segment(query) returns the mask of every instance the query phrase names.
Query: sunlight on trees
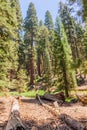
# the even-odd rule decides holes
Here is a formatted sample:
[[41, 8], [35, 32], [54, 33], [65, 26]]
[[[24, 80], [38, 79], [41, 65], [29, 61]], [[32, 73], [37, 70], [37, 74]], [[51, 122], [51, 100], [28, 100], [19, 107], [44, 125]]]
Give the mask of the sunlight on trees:
[[[41, 88], [50, 92], [52, 87], [55, 87], [55, 90], [60, 91], [64, 91], [67, 97], [69, 96], [70, 90], [86, 82], [87, 69], [86, 64], [87, 66], [87, 7], [86, 0], [81, 0], [83, 1], [78, 0], [78, 5], [79, 13], [74, 7], [77, 1], [73, 0], [69, 0], [66, 4], [62, 2], [59, 3], [58, 14], [54, 24], [53, 19], [51, 14], [49, 10], [46, 11], [44, 16], [45, 20], [38, 21], [37, 13], [35, 7], [35, 5], [31, 2], [28, 7], [26, 17], [23, 22], [23, 20], [20, 7], [19, 0], [3, 0], [5, 1], [0, 0], [0, 90], [4, 91], [6, 88], [10, 91], [14, 89], [17, 91], [25, 91], [31, 89]], [[82, 21], [78, 20], [73, 16], [73, 9], [76, 14], [76, 17]]]

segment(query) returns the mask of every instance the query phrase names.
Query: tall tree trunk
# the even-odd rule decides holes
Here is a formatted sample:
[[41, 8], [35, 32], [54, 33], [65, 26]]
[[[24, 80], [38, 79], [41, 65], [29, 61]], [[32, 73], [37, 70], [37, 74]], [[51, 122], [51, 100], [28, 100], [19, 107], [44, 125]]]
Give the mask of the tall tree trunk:
[[41, 65], [40, 57], [38, 57], [38, 61], [37, 66], [38, 74], [41, 78], [41, 67], [40, 63]]
[[65, 93], [66, 97], [69, 97], [69, 91], [67, 78], [66, 73], [66, 68], [64, 64], [63, 70], [63, 74], [65, 86], [64, 90], [65, 88]]
[[34, 72], [34, 54], [33, 41], [33, 37], [32, 35], [31, 46], [31, 52], [30, 65], [30, 81], [29, 85], [32, 86], [34, 85], [34, 81], [35, 77]]
[[65, 88], [65, 93], [66, 97], [70, 97], [69, 96], [68, 84], [66, 74], [66, 73], [65, 71], [63, 75], [64, 75]]

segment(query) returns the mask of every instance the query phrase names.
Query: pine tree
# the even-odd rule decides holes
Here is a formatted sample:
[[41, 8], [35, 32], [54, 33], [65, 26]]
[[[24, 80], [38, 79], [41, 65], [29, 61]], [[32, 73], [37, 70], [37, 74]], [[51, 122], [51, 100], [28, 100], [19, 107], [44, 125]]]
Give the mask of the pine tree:
[[15, 33], [17, 34], [16, 37], [15, 41], [16, 41], [17, 46], [15, 46], [16, 48], [15, 47], [16, 51], [17, 57], [15, 61], [13, 62], [17, 62], [16, 75], [17, 79], [16, 77], [16, 83], [18, 87], [17, 86], [18, 90], [22, 90], [20, 89], [24, 90], [24, 88], [23, 87], [27, 85], [25, 85], [27, 81], [26, 80], [27, 78], [25, 66], [25, 61], [24, 63], [25, 59], [24, 48], [25, 48], [23, 40], [22, 31], [23, 31], [22, 27], [23, 21], [21, 12], [19, 0], [11, 0], [11, 6], [13, 10], [13, 7], [16, 14], [17, 24], [17, 25], [15, 29]]
[[[87, 68], [86, 70], [87, 62], [86, 63], [87, 55], [87, 37], [86, 39], [87, 35], [87, 30], [86, 32], [87, 28], [86, 30], [87, 26], [87, 16], [86, 18], [87, 14], [87, 7], [86, 9], [87, 5], [86, 0], [77, 0], [79, 1], [75, 0], [69, 0], [69, 4], [71, 3], [73, 5], [74, 13], [75, 11], [77, 15], [76, 16], [77, 18], [75, 26], [76, 28], [76, 41], [78, 52], [79, 56], [78, 54], [78, 58], [75, 63], [76, 64], [74, 64], [78, 71], [76, 71], [80, 73], [80, 78], [85, 79], [86, 76], [85, 76], [87, 73]], [[77, 8], [74, 8], [75, 3], [77, 6]], [[82, 72], [83, 74], [84, 72], [84, 78], [83, 76]], [[79, 22], [78, 20], [79, 18]], [[84, 28], [85, 26], [85, 30]]]
[[27, 60], [28, 58], [27, 63], [28, 64], [29, 62], [29, 65], [27, 65], [27, 70], [30, 76], [30, 81], [29, 85], [34, 85], [35, 74], [34, 76], [35, 72], [34, 65], [34, 48], [35, 44], [34, 46], [35, 40], [35, 39], [37, 31], [38, 23], [36, 14], [36, 10], [33, 3], [31, 2], [29, 5], [26, 18], [25, 19], [24, 25], [25, 29], [25, 35], [26, 33], [25, 38], [25, 44], [29, 45], [28, 46]]
[[[69, 92], [70, 88], [75, 87], [76, 87], [76, 82], [75, 73], [73, 69], [72, 68], [72, 63], [73, 63], [71, 51], [70, 46], [68, 43], [67, 37], [62, 23], [60, 21], [59, 22], [57, 17], [56, 25], [57, 33], [55, 33], [55, 37], [56, 39], [54, 40], [54, 57], [55, 55], [54, 60], [55, 60], [54, 64], [55, 62], [55, 67], [57, 67], [56, 74], [58, 71], [58, 75], [60, 83], [64, 88], [65, 89], [65, 93], [67, 97], [69, 96]], [[55, 53], [56, 51], [57, 53], [56, 55]]]
[[40, 27], [44, 25], [44, 23], [41, 19], [39, 22], [39, 25]]
[[75, 25], [75, 21], [74, 20], [70, 14], [70, 11], [67, 5], [62, 3], [60, 3], [60, 15], [62, 22], [63, 23], [66, 34], [67, 34], [68, 42], [70, 44], [72, 52], [73, 58], [75, 61], [77, 59], [79, 54], [78, 55], [78, 50], [77, 46], [76, 37]]
[[84, 54], [83, 53], [84, 58], [83, 56], [82, 68], [81, 68], [84, 73], [84, 79], [86, 77], [87, 73], [87, 4], [85, 0], [82, 0], [83, 6], [83, 10], [82, 15], [83, 13], [84, 26], [83, 40]]
[[53, 20], [51, 14], [48, 10], [47, 10], [45, 14], [45, 25], [48, 29], [49, 30], [55, 29], [54, 28]]
[[[0, 1], [1, 5], [0, 3], [0, 11], [1, 9], [0, 17], [1, 21], [0, 22], [0, 38], [1, 36], [0, 40], [1, 46], [0, 44], [1, 59], [0, 57], [1, 62], [0, 66], [1, 76], [2, 78], [1, 79], [3, 82], [4, 84], [6, 81], [6, 87], [9, 87], [13, 85], [15, 80], [16, 80], [18, 63], [18, 41], [17, 43], [18, 39], [19, 32], [18, 25], [19, 23], [17, 18], [17, 14], [16, 9], [14, 4], [14, 8], [12, 5], [12, 1], [8, 1], [6, 0], [4, 1]], [[2, 86], [4, 86], [3, 84]]]
[[[87, 1], [85, 0], [81, 0], [80, 5], [81, 3], [83, 6], [82, 15], [83, 13], [83, 19], [86, 20], [87, 20]], [[79, 1], [80, 1], [80, 0], [79, 0]]]
[[86, 0], [82, 0], [83, 7], [83, 11], [82, 14], [83, 12], [83, 17], [85, 24], [84, 37], [84, 44], [85, 48], [84, 46], [85, 53], [85, 57], [87, 61], [87, 4]]
[[9, 84], [5, 82], [8, 82], [7, 77], [8, 77], [8, 73], [11, 63], [9, 62], [13, 59], [11, 59], [9, 53], [9, 49], [10, 41], [15, 37], [13, 29], [14, 30], [16, 26], [16, 20], [13, 16], [11, 7], [10, 6], [10, 2], [9, 2], [7, 0], [3, 1], [0, 1], [0, 11], [1, 9], [0, 14], [0, 20], [1, 18], [0, 23], [0, 78], [1, 82], [0, 87], [2, 86], [4, 87], [5, 85], [5, 87]]
[[84, 53], [84, 47], [83, 43], [84, 45], [83, 40], [84, 34], [84, 30], [81, 24], [77, 23], [76, 25], [75, 23], [76, 35], [76, 43], [77, 41], [76, 45], [77, 43], [78, 53], [78, 59], [76, 60], [80, 60], [82, 62], [83, 61]]
[[[22, 42], [21, 39], [22, 23], [22, 18], [21, 11], [20, 7], [19, 0], [11, 0], [10, 3], [11, 3], [11, 7], [13, 11], [14, 15], [15, 13], [15, 18], [17, 22], [17, 24], [14, 31], [16, 32], [14, 32], [15, 34], [15, 38], [12, 40], [14, 40], [14, 44], [13, 42], [14, 46], [13, 49], [14, 47], [13, 54], [15, 54], [15, 58], [14, 55], [12, 58], [14, 59], [13, 66], [17, 67], [16, 68], [15, 72], [16, 71], [17, 72], [19, 62], [18, 64], [18, 60], [19, 58], [18, 55], [18, 51], [20, 42]], [[16, 62], [16, 66], [14, 65]], [[11, 50], [10, 51], [11, 53]], [[14, 68], [13, 67], [13, 69], [14, 69]]]

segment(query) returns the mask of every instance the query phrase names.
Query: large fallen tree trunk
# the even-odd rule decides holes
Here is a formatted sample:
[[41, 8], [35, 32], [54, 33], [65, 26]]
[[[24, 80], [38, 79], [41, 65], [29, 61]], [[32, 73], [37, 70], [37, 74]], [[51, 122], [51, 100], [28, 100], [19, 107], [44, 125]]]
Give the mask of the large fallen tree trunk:
[[13, 101], [12, 107], [9, 118], [7, 125], [5, 130], [25, 130], [25, 128], [23, 124], [22, 123], [20, 116], [19, 107], [18, 101], [19, 100], [15, 99]]
[[62, 114], [58, 117], [65, 123], [66, 123], [67, 126], [74, 130], [85, 130], [85, 126], [83, 126], [83, 124], [76, 120], [72, 118], [68, 115], [64, 114]]
[[48, 101], [53, 101], [53, 102], [57, 101], [60, 106], [65, 100], [65, 97], [63, 92], [59, 92], [61, 93], [53, 94], [45, 94], [42, 96], [39, 95], [40, 98]]

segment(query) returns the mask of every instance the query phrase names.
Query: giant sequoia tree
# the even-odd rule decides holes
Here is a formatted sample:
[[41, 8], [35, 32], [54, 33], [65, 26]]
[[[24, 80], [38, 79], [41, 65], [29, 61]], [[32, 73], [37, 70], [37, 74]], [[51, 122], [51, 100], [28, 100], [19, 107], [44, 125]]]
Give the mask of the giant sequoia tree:
[[25, 19], [24, 25], [25, 29], [25, 39], [24, 37], [25, 41], [25, 44], [29, 45], [27, 46], [29, 47], [25, 49], [28, 49], [27, 54], [27, 68], [28, 74], [30, 77], [30, 81], [29, 85], [33, 85], [34, 83], [34, 78], [35, 80], [34, 73], [35, 73], [34, 70], [35, 72], [34, 65], [34, 48], [35, 44], [33, 43], [35, 43], [35, 39], [37, 30], [38, 23], [37, 22], [36, 10], [33, 3], [30, 3], [28, 8], [27, 15]]
[[49, 33], [48, 29], [44, 26], [41, 26], [39, 29], [38, 37], [37, 52], [37, 62], [38, 72], [39, 76], [43, 75], [41, 74], [41, 70], [44, 76], [45, 73], [46, 77], [50, 76], [51, 68], [50, 58], [49, 49], [49, 42], [50, 44], [49, 39]]

